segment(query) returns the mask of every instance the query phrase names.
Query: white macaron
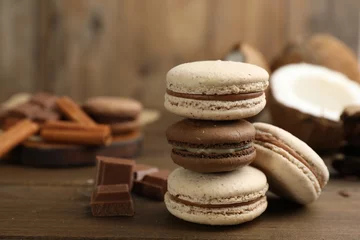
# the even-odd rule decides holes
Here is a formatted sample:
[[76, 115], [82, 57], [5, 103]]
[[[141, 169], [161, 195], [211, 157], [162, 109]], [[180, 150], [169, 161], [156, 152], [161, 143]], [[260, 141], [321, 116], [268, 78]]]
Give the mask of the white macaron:
[[247, 166], [230, 172], [205, 174], [195, 172], [181, 168], [175, 170], [168, 176], [168, 191], [165, 195], [165, 204], [170, 213], [179, 218], [190, 222], [202, 224], [215, 225], [234, 225], [253, 220], [264, 212], [267, 206], [267, 200], [265, 195], [268, 188], [266, 177], [261, 171], [249, 166]]
[[272, 125], [264, 123], [253, 123], [256, 130], [255, 145], [257, 156], [252, 164], [263, 171], [267, 176], [271, 190], [278, 195], [285, 197], [301, 204], [307, 204], [316, 200], [320, 195], [322, 190], [327, 183], [329, 178], [329, 172], [323, 161], [315, 151], [311, 149], [308, 145], [293, 135], [282, 129]]
[[219, 61], [203, 61], [187, 63], [179, 65], [170, 70], [167, 75], [167, 88], [165, 96], [165, 108], [171, 112], [184, 117], [196, 119], [211, 120], [231, 120], [245, 118], [253, 116], [257, 114], [264, 108], [266, 103], [264, 90], [267, 88], [269, 75], [265, 70], [255, 65], [238, 62], [226, 61]]

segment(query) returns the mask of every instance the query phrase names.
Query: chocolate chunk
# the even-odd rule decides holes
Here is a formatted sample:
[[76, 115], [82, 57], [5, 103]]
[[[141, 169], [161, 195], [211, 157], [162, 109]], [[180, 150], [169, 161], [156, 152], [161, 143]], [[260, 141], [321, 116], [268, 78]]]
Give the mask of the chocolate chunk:
[[95, 190], [93, 193], [90, 204], [91, 206], [93, 216], [133, 216], [134, 212], [133, 201], [132, 201], [128, 186], [127, 184], [118, 184], [114, 185], [102, 185], [96, 186]]
[[39, 106], [28, 102], [19, 105], [14, 108], [9, 110], [9, 116], [13, 117], [24, 118], [34, 119], [36, 113], [42, 110]]
[[49, 111], [43, 110], [35, 113], [33, 117], [33, 120], [38, 123], [45, 123], [47, 121], [52, 121], [59, 120], [60, 118], [60, 114], [56, 112], [52, 111]]
[[134, 180], [139, 181], [141, 181], [144, 177], [146, 175], [154, 173], [159, 171], [160, 170], [156, 167], [144, 164], [136, 164], [134, 168]]
[[346, 107], [341, 116], [341, 120], [343, 121], [344, 131], [344, 137], [348, 144], [356, 147], [360, 147], [360, 105], [354, 105], [352, 106]]
[[133, 173], [135, 161], [126, 159], [106, 157], [102, 156], [97, 156], [97, 168], [96, 185], [103, 185], [124, 184], [128, 184], [131, 190], [133, 183]]
[[143, 196], [152, 199], [162, 201], [164, 200], [164, 196], [166, 192], [165, 189], [160, 186], [152, 184], [147, 182], [141, 181], [134, 181], [133, 192], [141, 196]]
[[1, 128], [5, 130], [9, 129], [23, 119], [24, 118], [12, 117], [7, 117], [2, 120]]
[[167, 190], [167, 179], [170, 172], [169, 170], [161, 170], [158, 172], [146, 175], [143, 179], [143, 181], [149, 183], [160, 186], [164, 189], [165, 189], [165, 193]]
[[133, 191], [139, 195], [142, 196], [147, 197], [151, 199], [158, 200], [162, 201], [167, 190], [167, 178], [170, 172], [171, 171], [165, 170], [160, 170], [160, 171], [150, 174], [149, 174], [144, 177], [142, 181], [135, 181]]
[[55, 95], [44, 92], [39, 92], [31, 97], [30, 102], [39, 106], [45, 109], [55, 109], [56, 107], [56, 101], [58, 97]]
[[348, 191], [344, 190], [339, 190], [338, 193], [339, 195], [346, 198], [350, 197], [350, 195]]

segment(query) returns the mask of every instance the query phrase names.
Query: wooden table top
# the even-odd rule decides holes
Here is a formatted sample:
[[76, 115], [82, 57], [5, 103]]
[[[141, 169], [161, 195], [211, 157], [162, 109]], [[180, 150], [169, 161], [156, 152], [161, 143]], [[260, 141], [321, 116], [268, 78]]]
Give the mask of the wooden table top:
[[[355, 181], [347, 181], [339, 179], [331, 179], [318, 201], [306, 207], [302, 207], [270, 195], [268, 208], [263, 215], [251, 222], [236, 226], [226, 227], [203, 226], [186, 222], [176, 218], [167, 212], [164, 203], [152, 201], [141, 197], [134, 196], [136, 215], [132, 217], [94, 218], [91, 214], [89, 203], [95, 171], [95, 167], [88, 167], [64, 169], [40, 169], [16, 165], [0, 164], [0, 238], [25, 239], [230, 239], [338, 239], [360, 239], [360, 183]], [[169, 158], [170, 148], [167, 144], [164, 135], [165, 128], [178, 119], [164, 112], [162, 119], [146, 128], [145, 133], [144, 152], [137, 162], [151, 163], [163, 168], [172, 169], [176, 167]], [[338, 191], [347, 191], [348, 197], [341, 196]]]

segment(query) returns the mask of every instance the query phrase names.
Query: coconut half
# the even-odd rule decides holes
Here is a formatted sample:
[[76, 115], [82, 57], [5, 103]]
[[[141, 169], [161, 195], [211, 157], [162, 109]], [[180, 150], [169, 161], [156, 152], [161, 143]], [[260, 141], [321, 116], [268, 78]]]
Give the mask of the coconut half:
[[304, 62], [323, 66], [342, 73], [352, 80], [360, 83], [360, 75], [359, 64], [355, 53], [344, 43], [338, 39], [328, 34], [315, 34], [308, 40], [304, 42], [291, 44], [285, 48], [283, 52], [275, 59], [271, 65], [273, 71], [282, 66], [287, 64]]
[[270, 84], [270, 99], [269, 103], [271, 114], [274, 124], [288, 131], [307, 143], [313, 148], [317, 150], [329, 150], [339, 147], [343, 139], [343, 131], [340, 116], [347, 105], [360, 104], [360, 85], [340, 73], [320, 66], [302, 63], [300, 64], [289, 64], [278, 69], [272, 74]]

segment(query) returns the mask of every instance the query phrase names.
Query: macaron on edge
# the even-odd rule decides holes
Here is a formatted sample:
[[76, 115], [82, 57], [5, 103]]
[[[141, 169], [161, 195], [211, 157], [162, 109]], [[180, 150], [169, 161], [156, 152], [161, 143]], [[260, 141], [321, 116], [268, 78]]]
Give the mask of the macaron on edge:
[[[255, 140], [255, 146], [257, 150], [257, 156], [252, 165], [258, 167], [265, 172], [269, 178], [269, 182], [275, 182], [270, 186], [278, 195], [286, 195], [291, 198], [300, 203], [305, 204], [309, 203], [317, 199], [320, 194], [322, 189], [326, 184], [329, 178], [329, 173], [327, 168], [322, 159], [306, 144], [291, 134], [282, 129], [272, 125], [264, 123], [253, 123], [257, 131], [257, 136]], [[292, 153], [287, 149], [277, 146], [260, 136], [263, 134], [286, 145], [286, 148], [291, 148]], [[293, 154], [298, 154], [297, 158]], [[273, 186], [275, 184], [280, 186]]]

